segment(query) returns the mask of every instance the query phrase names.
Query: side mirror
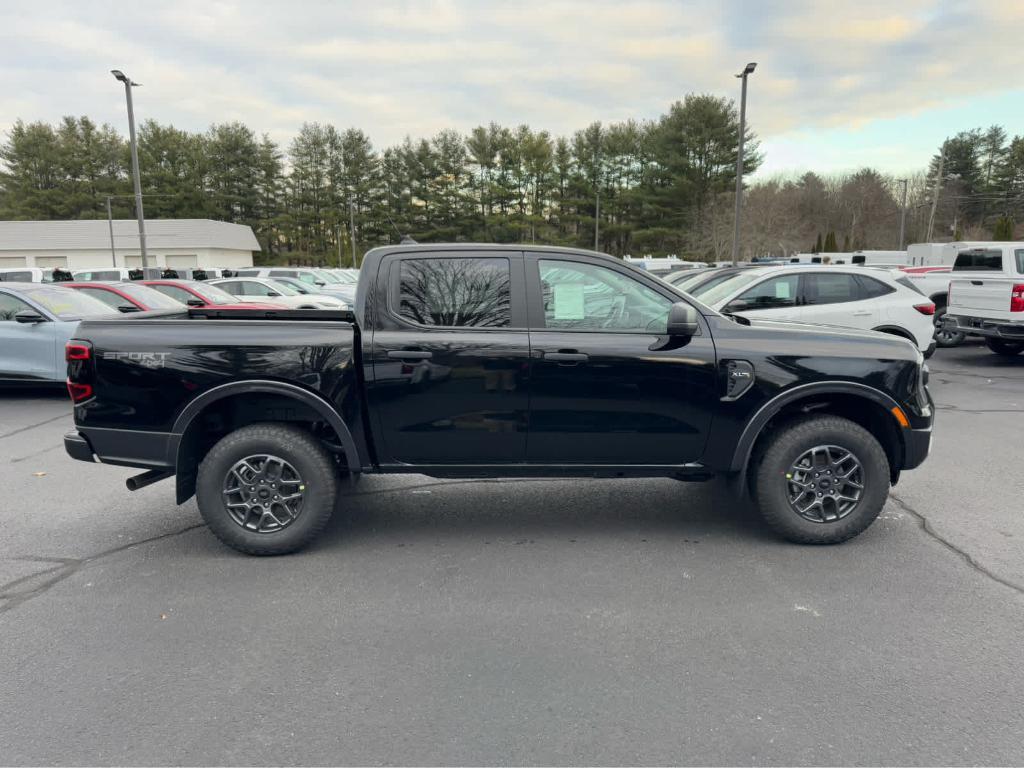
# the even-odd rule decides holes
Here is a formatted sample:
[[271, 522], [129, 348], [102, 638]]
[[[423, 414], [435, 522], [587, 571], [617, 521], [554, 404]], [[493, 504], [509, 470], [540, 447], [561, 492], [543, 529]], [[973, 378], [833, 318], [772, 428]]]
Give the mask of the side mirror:
[[675, 302], [670, 309], [667, 327], [668, 335], [676, 337], [691, 337], [698, 332], [699, 327], [696, 309], [686, 302]]
[[24, 324], [33, 324], [45, 322], [46, 318], [42, 315], [34, 310], [23, 310], [16, 313], [14, 317], [16, 322]]
[[326, 284], [325, 282], [317, 281], [314, 283], [318, 286], [322, 287]]
[[750, 309], [750, 303], [744, 299], [734, 299], [727, 304], [722, 310], [722, 314], [728, 314], [734, 312]]
[[201, 307], [205, 306], [205, 302], [198, 298], [191, 298], [186, 301], [187, 306], [194, 307]]
[[117, 305], [118, 312], [125, 313], [139, 312], [140, 310], [137, 306], [130, 304]]

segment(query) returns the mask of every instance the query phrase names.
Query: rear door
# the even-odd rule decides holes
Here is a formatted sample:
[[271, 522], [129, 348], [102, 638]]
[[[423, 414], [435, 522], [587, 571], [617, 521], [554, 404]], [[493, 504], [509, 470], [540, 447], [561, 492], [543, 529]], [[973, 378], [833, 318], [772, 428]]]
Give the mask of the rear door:
[[870, 330], [880, 325], [883, 320], [879, 303], [869, 290], [863, 289], [857, 276], [842, 272], [814, 272], [801, 275], [801, 297], [803, 308], [802, 318], [804, 322]]
[[533, 463], [571, 465], [677, 465], [701, 459], [718, 397], [715, 350], [711, 337], [701, 319], [701, 332], [681, 345], [665, 336], [669, 307], [680, 298], [659, 282], [602, 258], [528, 252], [526, 273], [530, 302], [531, 347], [530, 420], [527, 460]]
[[372, 380], [367, 383], [371, 410], [376, 416], [383, 445], [378, 447], [382, 463], [477, 465], [516, 463], [525, 461], [530, 341], [526, 321], [522, 253], [513, 250], [471, 251], [441, 250], [391, 255], [382, 260], [376, 283], [385, 290], [375, 291], [371, 350]]

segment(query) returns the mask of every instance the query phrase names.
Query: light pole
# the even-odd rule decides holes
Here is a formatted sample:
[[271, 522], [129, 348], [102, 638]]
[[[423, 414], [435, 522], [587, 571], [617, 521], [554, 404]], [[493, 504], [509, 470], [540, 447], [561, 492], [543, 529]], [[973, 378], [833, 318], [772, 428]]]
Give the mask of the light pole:
[[908, 188], [908, 179], [904, 178], [898, 180], [902, 185], [901, 219], [900, 223], [899, 250], [904, 250], [905, 234], [905, 227], [907, 207], [906, 207]]
[[106, 196], [106, 205], [108, 220], [112, 261], [112, 266], [116, 268], [117, 267], [113, 225], [111, 203], [111, 196]]
[[748, 76], [753, 73], [756, 67], [756, 63], [748, 63], [740, 74], [735, 75], [742, 80], [739, 132], [736, 171], [736, 183], [734, 229], [734, 235], [732, 251], [732, 265], [736, 267], [739, 257], [740, 224], [741, 214], [744, 152], [745, 126], [745, 114]]
[[132, 95], [132, 87], [140, 86], [119, 70], [110, 70], [117, 80], [123, 83], [125, 87], [128, 115], [134, 190], [139, 233], [140, 249], [143, 272], [148, 268], [145, 227], [137, 145], [134, 119]]

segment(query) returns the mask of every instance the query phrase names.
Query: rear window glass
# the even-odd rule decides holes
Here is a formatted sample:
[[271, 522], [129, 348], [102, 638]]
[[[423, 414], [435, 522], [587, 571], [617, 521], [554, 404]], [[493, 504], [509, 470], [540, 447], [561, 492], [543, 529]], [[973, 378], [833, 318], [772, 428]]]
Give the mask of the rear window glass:
[[135, 299], [146, 306], [153, 309], [182, 309], [182, 303], [168, 296], [147, 286], [129, 283], [118, 286], [121, 292]]
[[32, 278], [33, 276], [31, 271], [17, 271], [13, 272], [0, 273], [0, 280], [12, 282], [32, 282]]
[[903, 286], [907, 287], [923, 296], [924, 292], [907, 277], [896, 277], [896, 282]]
[[508, 260], [503, 258], [439, 258], [435, 259], [406, 259], [401, 262], [399, 286], [399, 316], [419, 325], [453, 327], [508, 327], [511, 321], [510, 294], [510, 268]]
[[1002, 251], [998, 249], [973, 249], [958, 252], [953, 268], [954, 271], [1002, 271]]

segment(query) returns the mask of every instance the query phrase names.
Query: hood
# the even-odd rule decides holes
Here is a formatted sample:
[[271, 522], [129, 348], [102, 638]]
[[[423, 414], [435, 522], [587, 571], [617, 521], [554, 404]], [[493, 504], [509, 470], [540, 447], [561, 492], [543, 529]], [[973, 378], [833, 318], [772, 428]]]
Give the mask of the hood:
[[870, 345], [877, 352], [884, 350], [885, 356], [899, 359], [916, 360], [920, 353], [911, 341], [894, 335], [877, 331], [855, 329], [841, 326], [784, 320], [773, 320], [745, 317], [740, 312], [732, 316], [722, 316], [723, 322], [736, 324], [765, 332], [774, 337], [790, 337], [795, 341], [804, 340], [808, 345], [821, 346], [834, 346], [836, 350], [852, 350], [854, 346]]

